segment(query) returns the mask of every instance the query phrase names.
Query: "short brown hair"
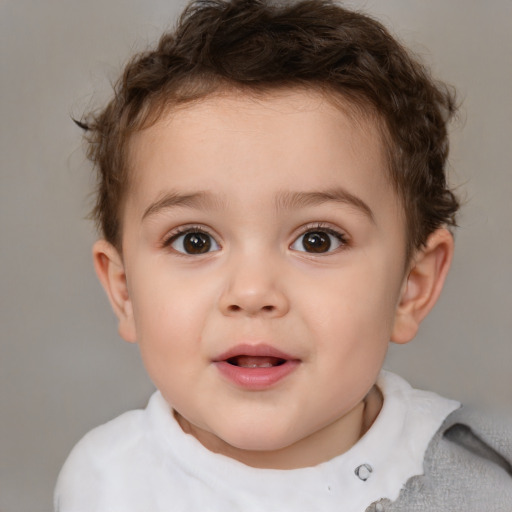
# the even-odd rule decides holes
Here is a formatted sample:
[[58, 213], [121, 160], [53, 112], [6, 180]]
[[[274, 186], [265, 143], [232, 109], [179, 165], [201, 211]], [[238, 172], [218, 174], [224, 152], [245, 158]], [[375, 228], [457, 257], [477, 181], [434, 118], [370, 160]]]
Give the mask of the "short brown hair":
[[307, 0], [279, 3], [268, 0], [198, 0], [190, 3], [181, 16], [175, 30], [162, 36], [156, 48], [136, 56], [130, 61], [116, 84], [114, 97], [104, 110], [85, 119], [82, 125], [88, 129], [89, 155], [98, 172], [98, 188], [93, 215], [106, 239], [120, 248], [122, 207], [128, 184], [127, 147], [131, 134], [154, 123], [168, 108], [199, 99], [222, 89], [232, 87], [253, 92], [285, 87], [311, 87], [340, 96], [366, 112], [373, 111], [384, 127], [383, 133], [389, 160], [390, 177], [404, 208], [407, 224], [408, 253], [424, 244], [429, 234], [442, 225], [454, 226], [458, 201], [447, 185], [445, 169], [448, 150], [447, 123], [455, 111], [455, 97], [449, 87], [432, 80], [428, 71], [378, 22], [366, 15], [348, 10], [329, 0]]

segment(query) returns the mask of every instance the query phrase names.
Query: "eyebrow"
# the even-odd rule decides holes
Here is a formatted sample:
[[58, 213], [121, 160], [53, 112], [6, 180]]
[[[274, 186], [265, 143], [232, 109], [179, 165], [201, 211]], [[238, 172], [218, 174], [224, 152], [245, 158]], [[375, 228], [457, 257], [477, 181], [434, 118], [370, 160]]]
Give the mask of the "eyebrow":
[[185, 194], [174, 192], [169, 192], [148, 207], [144, 212], [142, 216], [142, 220], [163, 210], [175, 207], [202, 208], [212, 208], [219, 205], [219, 199], [218, 199], [210, 193], [205, 191], [200, 191], [195, 193]]
[[[329, 202], [333, 202], [351, 206], [364, 214], [373, 222], [375, 222], [373, 213], [371, 209], [362, 199], [342, 188], [337, 188], [324, 191], [296, 192], [282, 192], [278, 194], [276, 202], [277, 210], [282, 209], [289, 210], [307, 206], [317, 206]], [[200, 191], [188, 194], [184, 194], [175, 192], [169, 192], [148, 207], [144, 212], [142, 216], [142, 220], [163, 210], [178, 207], [212, 209], [223, 205], [224, 201], [207, 191]]]
[[343, 204], [353, 207], [368, 217], [373, 223], [375, 222], [374, 215], [371, 209], [362, 199], [342, 188], [336, 188], [323, 191], [301, 192], [283, 192], [278, 196], [277, 205], [278, 209], [292, 209], [307, 206], [317, 206], [325, 203], [332, 202]]

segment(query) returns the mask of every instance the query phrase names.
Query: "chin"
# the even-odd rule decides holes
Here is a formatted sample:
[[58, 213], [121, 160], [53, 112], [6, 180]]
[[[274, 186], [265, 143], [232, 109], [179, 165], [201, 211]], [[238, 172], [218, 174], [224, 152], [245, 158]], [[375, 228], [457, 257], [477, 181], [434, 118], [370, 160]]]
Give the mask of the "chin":
[[258, 452], [272, 452], [281, 450], [291, 445], [300, 440], [295, 438], [288, 432], [284, 433], [282, 432], [270, 431], [266, 428], [262, 428], [255, 431], [254, 428], [246, 430], [240, 430], [228, 433], [219, 438], [232, 447], [240, 450]]

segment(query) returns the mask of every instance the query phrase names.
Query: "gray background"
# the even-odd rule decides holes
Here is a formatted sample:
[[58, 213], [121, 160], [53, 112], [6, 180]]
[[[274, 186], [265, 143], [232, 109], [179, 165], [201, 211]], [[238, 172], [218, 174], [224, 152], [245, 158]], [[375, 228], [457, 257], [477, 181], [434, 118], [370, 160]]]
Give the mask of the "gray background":
[[[60, 466], [76, 441], [91, 428], [128, 409], [143, 406], [152, 389], [138, 358], [137, 348], [119, 340], [113, 315], [93, 272], [89, 248], [95, 238], [93, 227], [85, 218], [90, 205], [91, 173], [83, 154], [79, 131], [69, 118], [103, 102], [123, 62], [134, 50], [143, 48], [171, 23], [183, 3], [171, 0], [0, 0], [1, 81], [0, 86], [1, 163], [0, 214], [1, 337], [0, 370], [0, 511], [50, 511], [52, 489]], [[372, 12], [420, 54], [439, 76], [456, 86], [464, 103], [459, 121], [454, 125], [451, 161], [452, 179], [467, 202], [460, 220], [454, 266], [441, 300], [413, 343], [391, 349], [387, 364], [415, 384], [467, 402], [478, 402], [512, 410], [512, 298], [512, 208], [511, 148], [512, 144], [512, 0], [445, 0], [362, 0], [349, 3]]]

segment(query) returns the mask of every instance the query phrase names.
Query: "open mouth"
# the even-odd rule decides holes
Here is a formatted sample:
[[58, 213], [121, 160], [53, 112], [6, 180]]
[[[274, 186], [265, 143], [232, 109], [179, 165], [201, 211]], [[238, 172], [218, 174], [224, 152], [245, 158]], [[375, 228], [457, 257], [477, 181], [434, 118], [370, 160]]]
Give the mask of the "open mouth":
[[246, 344], [240, 344], [220, 355], [212, 361], [223, 377], [239, 388], [252, 391], [260, 391], [270, 389], [295, 371], [301, 365], [301, 360], [283, 352], [269, 345], [263, 344], [250, 345]]
[[238, 355], [227, 359], [226, 362], [234, 366], [244, 368], [268, 368], [280, 366], [286, 363], [286, 359], [281, 358], [277, 357], [267, 356], [260, 356]]

